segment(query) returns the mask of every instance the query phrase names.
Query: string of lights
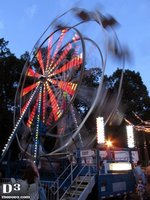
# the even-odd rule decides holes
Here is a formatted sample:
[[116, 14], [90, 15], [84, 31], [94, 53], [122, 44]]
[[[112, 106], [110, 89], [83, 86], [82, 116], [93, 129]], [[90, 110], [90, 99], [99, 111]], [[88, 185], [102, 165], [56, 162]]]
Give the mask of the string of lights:
[[139, 120], [140, 120], [141, 123], [137, 125], [135, 125], [130, 121], [125, 118], [123, 119], [129, 124], [127, 125], [132, 125], [134, 129], [140, 132], [150, 133], [150, 122], [149, 121], [145, 121], [140, 118], [137, 114], [133, 112], [134, 116]]

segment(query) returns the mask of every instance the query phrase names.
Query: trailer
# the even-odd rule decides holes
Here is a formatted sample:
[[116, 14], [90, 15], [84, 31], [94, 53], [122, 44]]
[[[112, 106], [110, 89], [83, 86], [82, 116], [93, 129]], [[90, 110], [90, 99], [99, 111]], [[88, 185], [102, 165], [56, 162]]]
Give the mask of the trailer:
[[96, 166], [96, 171], [95, 182], [97, 189], [97, 195], [99, 200], [107, 198], [122, 196], [126, 196], [131, 194], [135, 192], [135, 188], [136, 184], [134, 175], [133, 170], [133, 166], [138, 160], [138, 153], [136, 149], [124, 148], [117, 148], [113, 149], [104, 149], [88, 150], [84, 150], [80, 152], [82, 165], [87, 164], [91, 166]]

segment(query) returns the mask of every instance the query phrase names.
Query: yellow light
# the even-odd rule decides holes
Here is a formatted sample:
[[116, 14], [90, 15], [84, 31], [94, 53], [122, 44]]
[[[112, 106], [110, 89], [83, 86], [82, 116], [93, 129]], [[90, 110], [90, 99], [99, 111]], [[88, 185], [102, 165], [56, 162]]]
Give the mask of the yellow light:
[[97, 143], [100, 144], [104, 144], [105, 142], [104, 126], [104, 118], [102, 117], [98, 117], [97, 119], [96, 117], [97, 129]]
[[107, 140], [106, 143], [107, 147], [111, 147], [112, 145], [112, 141], [111, 140]]

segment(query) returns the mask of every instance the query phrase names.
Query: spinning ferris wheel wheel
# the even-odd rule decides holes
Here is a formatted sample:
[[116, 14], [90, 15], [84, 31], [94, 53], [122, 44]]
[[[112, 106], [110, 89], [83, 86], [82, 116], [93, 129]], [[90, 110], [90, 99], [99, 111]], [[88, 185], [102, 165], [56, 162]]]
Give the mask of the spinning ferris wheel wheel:
[[[94, 108], [98, 99], [101, 95], [105, 68], [106, 64], [108, 39], [105, 32], [106, 25], [111, 26], [110, 21], [105, 19], [105, 27], [104, 24], [104, 18], [96, 12], [86, 12], [81, 9], [74, 9], [68, 11], [54, 20], [42, 35], [34, 47], [23, 69], [16, 94], [15, 101], [14, 128], [2, 152], [1, 160], [3, 159], [15, 137], [16, 137], [20, 150], [32, 157], [35, 161], [42, 155], [50, 154], [72, 147], [74, 142], [83, 149], [90, 142], [93, 137], [88, 132], [88, 130], [85, 126], [85, 122]], [[101, 73], [96, 83], [97, 85], [96, 89], [94, 89], [86, 83], [91, 74], [97, 72]], [[68, 16], [72, 11], [76, 12], [79, 18], [72, 22], [66, 22], [70, 25], [62, 25], [59, 20], [68, 20]], [[98, 45], [97, 40], [94, 40], [91, 29], [89, 31], [89, 24], [102, 34]], [[32, 136], [32, 140], [27, 142], [28, 135]]]

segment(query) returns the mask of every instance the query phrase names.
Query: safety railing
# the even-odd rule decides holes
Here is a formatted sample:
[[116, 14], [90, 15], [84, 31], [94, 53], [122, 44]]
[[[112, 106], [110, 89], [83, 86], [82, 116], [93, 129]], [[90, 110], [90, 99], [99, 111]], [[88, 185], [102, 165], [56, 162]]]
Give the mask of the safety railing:
[[[76, 169], [77, 171], [78, 165], [73, 165], [73, 163], [70, 163], [68, 166], [62, 173], [53, 183], [49, 188], [50, 192], [49, 191], [50, 195], [50, 200], [60, 200], [60, 198], [64, 193], [64, 186], [67, 187], [68, 187], [67, 184], [68, 182], [69, 186], [72, 184], [74, 177], [74, 173]], [[65, 178], [64, 176], [66, 172], [67, 174], [67, 175]], [[60, 181], [63, 180], [62, 182]]]
[[40, 182], [40, 186], [39, 190], [42, 189], [44, 189], [44, 192], [46, 196], [47, 200], [51, 200], [52, 198], [52, 196], [51, 187], [54, 182], [52, 181], [45, 181], [41, 180]]
[[[90, 177], [91, 178], [91, 170], [90, 170], [90, 166], [88, 165], [88, 170], [84, 177], [84, 176], [80, 179], [80, 183], [77, 184], [77, 183], [75, 182], [76, 183], [76, 186], [74, 192], [71, 194], [71, 197], [74, 197], [76, 193], [77, 194], [78, 189], [80, 188], [81, 185], [82, 185], [82, 183], [86, 180], [87, 177]], [[78, 176], [80, 176], [81, 173], [82, 173], [82, 170], [81, 170], [81, 173]], [[75, 180], [76, 181], [76, 180]]]
[[[81, 170], [80, 170], [76, 176], [76, 177], [73, 181], [71, 185], [70, 183], [70, 185], [61, 197], [60, 200], [62, 200], [69, 191], [72, 185], [75, 183], [76, 187], [75, 191], [72, 193], [71, 198], [73, 195], [74, 197], [76, 193], [77, 195], [77, 191], [82, 183], [83, 183], [86, 178], [87, 177], [91, 177], [91, 166], [89, 165], [86, 165], [82, 166]], [[83, 177], [84, 178], [80, 180], [82, 181], [78, 184], [76, 183], [77, 181], [77, 177], [81, 176], [83, 171], [87, 169], [88, 166], [88, 171], [86, 173]]]

